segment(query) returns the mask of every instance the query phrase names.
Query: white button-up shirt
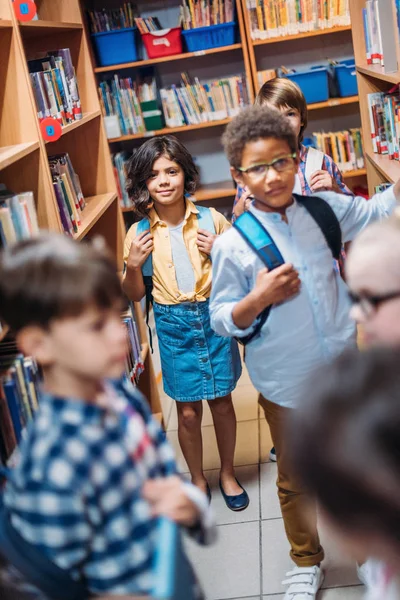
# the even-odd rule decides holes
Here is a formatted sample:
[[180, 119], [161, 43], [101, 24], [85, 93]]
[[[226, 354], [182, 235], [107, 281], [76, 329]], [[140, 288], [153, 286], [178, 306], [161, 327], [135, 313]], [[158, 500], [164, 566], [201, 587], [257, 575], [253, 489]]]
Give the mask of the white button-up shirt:
[[[350, 305], [346, 285], [333, 267], [332, 255], [322, 232], [305, 207], [295, 201], [286, 211], [288, 223], [283, 220], [280, 214], [263, 212], [254, 207], [250, 209], [270, 233], [286, 262], [293, 264], [301, 279], [301, 289], [298, 295], [273, 307], [259, 335], [246, 346], [246, 364], [253, 384], [267, 399], [282, 406], [295, 407], [301, 398], [310, 374], [323, 362], [328, 361], [356, 342], [356, 328], [349, 315]], [[210, 309], [212, 328], [221, 335], [243, 337], [252, 332], [254, 325], [245, 330], [238, 329], [232, 319], [233, 307], [254, 288], [257, 274], [265, 265], [233, 227], [217, 239], [212, 252], [213, 280]], [[368, 201], [361, 197], [352, 197], [332, 192], [324, 192], [316, 194], [329, 203], [340, 222], [343, 242], [351, 241], [358, 233], [372, 222], [388, 216], [392, 211], [396, 201], [392, 187]]]

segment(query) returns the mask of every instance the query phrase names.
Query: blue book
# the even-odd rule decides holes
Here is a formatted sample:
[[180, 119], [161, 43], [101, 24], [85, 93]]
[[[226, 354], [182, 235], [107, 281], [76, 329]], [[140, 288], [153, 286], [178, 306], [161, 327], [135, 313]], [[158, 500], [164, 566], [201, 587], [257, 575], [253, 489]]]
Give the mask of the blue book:
[[365, 40], [366, 47], [367, 61], [368, 64], [371, 64], [372, 60], [371, 42], [369, 29], [368, 24], [367, 8], [363, 8], [362, 11], [363, 21]]
[[22, 435], [23, 426], [21, 416], [20, 408], [20, 404], [18, 400], [17, 389], [16, 384], [12, 381], [3, 381], [3, 387], [9, 411], [13, 425], [14, 431], [18, 444], [20, 443]]

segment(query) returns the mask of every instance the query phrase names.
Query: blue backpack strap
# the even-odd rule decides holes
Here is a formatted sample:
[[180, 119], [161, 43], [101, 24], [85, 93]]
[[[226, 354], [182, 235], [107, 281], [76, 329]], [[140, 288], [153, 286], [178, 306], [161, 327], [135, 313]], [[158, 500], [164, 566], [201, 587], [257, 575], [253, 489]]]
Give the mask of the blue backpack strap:
[[[153, 273], [153, 268], [152, 255], [151, 253], [142, 267], [142, 273], [145, 278], [147, 276], [152, 277]], [[150, 231], [150, 222], [148, 218], [144, 218], [138, 222], [137, 229], [137, 236], [143, 233], [146, 231]]]
[[[233, 225], [247, 243], [253, 250], [269, 270], [273, 270], [281, 265], [285, 262], [279, 250], [270, 234], [259, 220], [250, 212], [245, 212], [235, 220]], [[259, 334], [269, 315], [272, 306], [267, 306], [257, 318], [256, 325], [252, 333], [241, 338], [236, 340], [245, 346]]]
[[[153, 353], [152, 334], [151, 329], [149, 325], [149, 317], [150, 307], [152, 302], [153, 276], [153, 269], [152, 252], [143, 265], [141, 270], [145, 287], [146, 309], [146, 323], [148, 328], [149, 334], [149, 339], [151, 352]], [[144, 218], [138, 222], [137, 229], [137, 236], [143, 233], [146, 231], [150, 231], [150, 222], [148, 218]]]
[[199, 212], [198, 217], [198, 224], [200, 229], [203, 229], [213, 234], [216, 234], [215, 225], [212, 215], [212, 211], [208, 207], [200, 206], [195, 206]]

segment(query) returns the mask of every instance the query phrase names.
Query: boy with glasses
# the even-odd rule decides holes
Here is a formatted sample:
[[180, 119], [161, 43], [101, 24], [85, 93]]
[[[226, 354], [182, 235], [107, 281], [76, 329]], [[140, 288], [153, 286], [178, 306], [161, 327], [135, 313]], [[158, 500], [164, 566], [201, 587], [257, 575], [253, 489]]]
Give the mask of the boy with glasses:
[[[285, 600], [314, 599], [324, 580], [320, 565], [324, 557], [316, 526], [316, 513], [292, 470], [284, 437], [284, 428], [293, 408], [298, 408], [302, 398], [304, 386], [314, 369], [341, 353], [346, 346], [356, 346], [356, 328], [349, 316], [350, 304], [346, 285], [334, 268], [331, 251], [324, 233], [299, 196], [293, 196], [294, 181], [298, 166], [297, 140], [289, 121], [277, 111], [260, 107], [251, 107], [241, 112], [227, 127], [223, 141], [235, 180], [249, 189], [254, 199], [250, 212], [267, 230], [284, 260], [284, 264], [270, 272], [234, 226], [217, 240], [213, 249], [213, 286], [210, 309], [212, 327], [221, 335], [243, 338], [255, 331], [264, 309], [270, 307], [269, 315], [259, 332], [246, 347], [246, 361], [252, 382], [258, 391], [276, 450], [278, 470], [278, 493], [285, 527], [295, 567], [288, 575]], [[395, 186], [373, 197], [370, 201], [333, 192], [319, 192], [318, 197], [340, 226], [343, 242], [347, 242], [373, 221], [389, 216], [400, 194], [400, 181]]]

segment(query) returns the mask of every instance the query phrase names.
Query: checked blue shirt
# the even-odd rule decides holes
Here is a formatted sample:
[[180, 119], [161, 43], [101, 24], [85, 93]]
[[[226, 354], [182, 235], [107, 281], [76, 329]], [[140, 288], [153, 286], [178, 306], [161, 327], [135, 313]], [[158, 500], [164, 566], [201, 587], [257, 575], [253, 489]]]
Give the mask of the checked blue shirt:
[[[177, 469], [173, 452], [157, 422], [153, 419], [142, 396], [127, 383], [110, 384], [102, 406], [75, 400], [44, 395], [35, 419], [29, 428], [21, 447], [21, 457], [6, 486], [4, 500], [10, 511], [13, 525], [26, 540], [32, 543], [60, 567], [71, 571], [72, 575], [85, 576], [90, 592], [119, 594], [148, 593], [153, 583], [151, 568], [155, 548], [156, 522], [151, 516], [149, 504], [141, 497], [141, 488], [148, 479], [175, 474]], [[200, 542], [206, 542], [206, 529], [200, 527], [196, 532]]]

